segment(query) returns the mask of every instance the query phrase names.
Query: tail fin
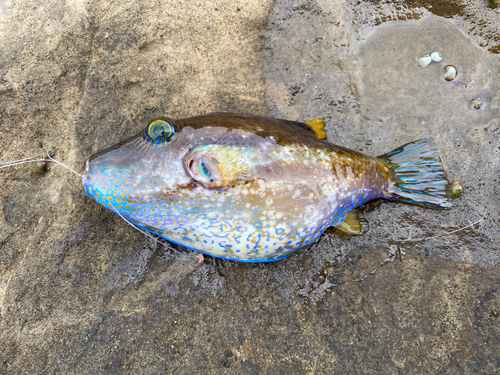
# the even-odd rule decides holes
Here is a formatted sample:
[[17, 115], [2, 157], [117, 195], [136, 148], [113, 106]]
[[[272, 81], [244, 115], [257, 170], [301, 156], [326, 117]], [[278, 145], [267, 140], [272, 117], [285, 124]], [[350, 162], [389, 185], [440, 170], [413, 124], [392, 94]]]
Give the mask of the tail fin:
[[437, 153], [433, 147], [431, 141], [425, 139], [410, 143], [379, 157], [388, 163], [394, 174], [392, 181], [394, 184], [388, 190], [394, 194], [394, 198], [407, 203], [436, 208], [442, 208], [451, 207], [451, 203], [446, 191], [448, 182]]

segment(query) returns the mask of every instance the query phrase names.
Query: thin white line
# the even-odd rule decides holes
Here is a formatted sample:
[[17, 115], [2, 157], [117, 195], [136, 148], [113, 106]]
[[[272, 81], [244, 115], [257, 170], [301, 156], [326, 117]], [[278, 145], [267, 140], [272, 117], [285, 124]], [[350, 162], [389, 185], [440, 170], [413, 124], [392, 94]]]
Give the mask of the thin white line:
[[115, 207], [112, 202], [108, 200], [116, 214], [118, 215], [132, 227], [151, 239], [157, 243], [159, 243], [168, 248], [168, 245], [162, 242], [157, 238], [154, 237], [149, 233], [142, 230], [137, 226], [132, 223], [123, 216]]
[[403, 240], [392, 240], [395, 242], [414, 242], [425, 241], [431, 239], [440, 237], [444, 236], [463, 230], [468, 228], [486, 219], [483, 218], [473, 223], [461, 228], [454, 230], [450, 232], [446, 232], [442, 234], [433, 236], [431, 237], [417, 239]]
[[[45, 154], [38, 154], [27, 158], [26, 158], [13, 161], [0, 163], [0, 165], [3, 165], [17, 163], [23, 161], [27, 160], [32, 161], [29, 159], [32, 159], [40, 156]], [[15, 165], [17, 164], [13, 164]]]
[[0, 166], [0, 169], [6, 168], [22, 164], [29, 163], [37, 161], [44, 161], [49, 162], [52, 160], [44, 159], [35, 159], [31, 160], [18, 162], [15, 164], [4, 165]]
[[72, 169], [61, 162], [58, 161], [52, 158], [48, 152], [47, 155], [47, 156], [50, 160], [55, 162], [63, 166], [69, 170], [76, 174], [82, 178], [84, 177], [84, 176], [78, 173]]

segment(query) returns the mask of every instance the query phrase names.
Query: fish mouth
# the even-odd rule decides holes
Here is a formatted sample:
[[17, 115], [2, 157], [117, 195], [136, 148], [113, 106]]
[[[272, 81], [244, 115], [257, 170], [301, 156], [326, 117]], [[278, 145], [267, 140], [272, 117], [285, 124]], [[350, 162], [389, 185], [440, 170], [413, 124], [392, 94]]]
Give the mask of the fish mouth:
[[82, 182], [83, 186], [86, 186], [88, 180], [89, 164], [89, 160], [87, 160], [85, 164], [85, 173], [82, 177]]

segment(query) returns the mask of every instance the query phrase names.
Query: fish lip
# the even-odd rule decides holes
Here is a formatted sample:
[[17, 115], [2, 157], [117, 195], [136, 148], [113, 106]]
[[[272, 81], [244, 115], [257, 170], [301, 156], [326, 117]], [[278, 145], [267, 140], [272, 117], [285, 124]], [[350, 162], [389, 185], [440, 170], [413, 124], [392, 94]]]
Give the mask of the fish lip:
[[89, 170], [89, 160], [86, 160], [85, 167], [85, 173], [86, 174], [82, 175], [82, 182], [83, 186], [86, 186], [87, 182], [89, 178], [88, 174]]
[[88, 179], [88, 174], [86, 174], [82, 176], [82, 183], [84, 187], [86, 186]]

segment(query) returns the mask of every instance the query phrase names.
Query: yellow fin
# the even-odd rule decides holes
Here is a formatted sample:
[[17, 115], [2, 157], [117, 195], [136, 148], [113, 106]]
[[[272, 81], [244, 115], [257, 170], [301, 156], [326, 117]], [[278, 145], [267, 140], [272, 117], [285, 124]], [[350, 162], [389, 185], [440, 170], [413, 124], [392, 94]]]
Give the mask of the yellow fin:
[[369, 228], [368, 223], [362, 214], [360, 210], [354, 209], [348, 213], [346, 219], [340, 224], [336, 228], [346, 233], [353, 235], [361, 235], [367, 232]]
[[311, 121], [305, 121], [305, 125], [306, 124], [314, 131], [318, 138], [322, 139], [326, 139], [326, 134], [324, 130], [325, 123], [323, 118], [319, 118], [321, 119], [309, 120]]

